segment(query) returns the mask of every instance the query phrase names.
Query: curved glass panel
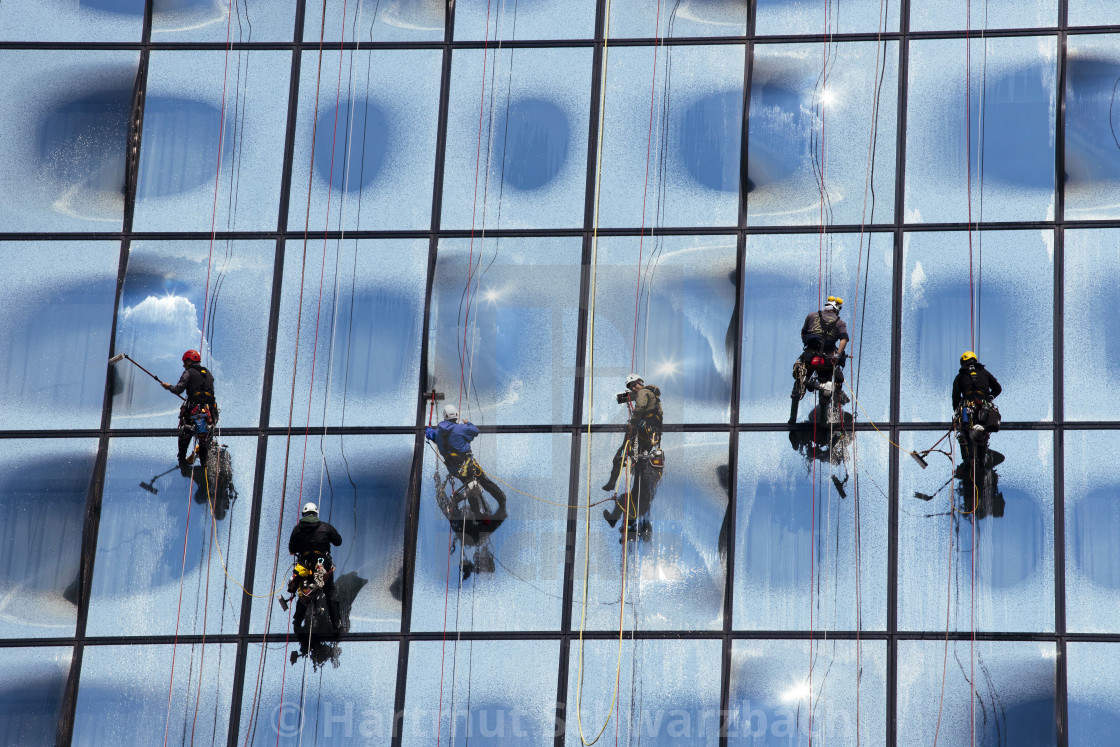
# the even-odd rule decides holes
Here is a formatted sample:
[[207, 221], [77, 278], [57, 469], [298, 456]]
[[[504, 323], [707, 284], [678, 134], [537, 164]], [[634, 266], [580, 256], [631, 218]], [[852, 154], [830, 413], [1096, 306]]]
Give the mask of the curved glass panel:
[[[631, 237], [599, 238], [595, 285], [594, 360], [594, 398], [592, 413], [594, 423], [623, 423], [627, 418], [626, 407], [617, 403], [615, 394], [624, 391], [625, 376], [636, 371], [651, 385], [659, 386], [665, 423], [727, 422], [729, 416], [735, 328], [735, 238], [722, 236], [659, 236], [642, 239]], [[591, 387], [585, 382], [585, 409], [592, 396]]]
[[[137, 241], [130, 244], [117, 318], [116, 351], [130, 355], [165, 381], [175, 384], [182, 372], [181, 356], [186, 349], [201, 349], [204, 364], [215, 377], [215, 393], [221, 412], [221, 424], [226, 427], [253, 426], [259, 421], [261, 376], [264, 369], [274, 261], [274, 242], [220, 241], [211, 249], [206, 241]], [[124, 360], [113, 366], [113, 427], [139, 427], [175, 427], [181, 403], [136, 366]], [[205, 336], [200, 328], [205, 315], [207, 328]]]
[[572, 0], [563, 4], [545, 0], [459, 0], [455, 4], [455, 18], [454, 33], [457, 41], [487, 39], [491, 45], [497, 40], [556, 39], [584, 39], [595, 35], [596, 0]]
[[1114, 541], [1120, 531], [1120, 479], [1110, 461], [1101, 457], [1109, 451], [1114, 434], [1109, 431], [1065, 431], [1065, 479], [1066, 586], [1066, 626], [1071, 633], [1117, 633], [1120, 629], [1114, 613], [1120, 596], [1120, 550]]
[[[728, 439], [724, 433], [665, 433], [660, 440], [664, 453], [664, 472], [644, 471], [639, 461], [632, 467], [623, 464], [615, 492], [600, 490], [611, 469], [613, 455], [623, 442], [623, 433], [599, 433], [593, 438], [590, 471], [587, 464], [586, 443], [582, 447], [580, 484], [571, 626], [577, 629], [586, 610], [586, 630], [618, 630], [620, 615], [618, 608], [623, 582], [626, 595], [625, 628], [640, 630], [718, 630], [722, 628], [729, 518], [728, 483]], [[590, 513], [590, 563], [585, 548], [586, 507], [589, 498], [593, 504]], [[584, 599], [584, 568], [588, 569], [586, 603]]]
[[0, 305], [0, 345], [8, 362], [0, 369], [0, 430], [37, 430], [59, 428], [98, 428], [104, 399], [112, 310], [120, 252], [118, 242], [0, 242], [0, 255], [6, 259], [4, 304]]
[[[227, 41], [238, 43], [290, 41], [293, 36], [295, 4], [281, 0], [154, 0], [152, 20], [152, 40], [158, 42], [169, 41], [223, 43]], [[98, 0], [102, 2], [118, 2], [121, 0]]]
[[[185, 743], [191, 738], [202, 744], [217, 744], [226, 741], [237, 650], [234, 643], [201, 645], [180, 643], [176, 645], [87, 646], [84, 650], [72, 741], [73, 745], [142, 744], [157, 742], [161, 724], [166, 724], [168, 743]], [[173, 704], [168, 711], [169, 693]]]
[[[287, 245], [277, 340], [270, 423], [278, 427], [291, 422], [306, 425], [414, 426], [416, 415], [425, 284], [429, 241], [425, 239], [309, 241], [305, 251], [297, 241]], [[302, 283], [302, 315], [297, 319]], [[293, 364], [297, 381], [293, 389]]]
[[[610, 50], [606, 82], [607, 89], [602, 152], [599, 224], [604, 227], [689, 226], [734, 226], [738, 223], [739, 171], [743, 123], [744, 47], [740, 45], [664, 45], [656, 47], [619, 47]], [[654, 57], [658, 55], [656, 83], [653, 77]], [[654, 101], [651, 121], [651, 97]]]
[[28, 747], [39, 745], [46, 747], [56, 744], [57, 721], [63, 704], [72, 654], [70, 647], [44, 647], [40, 648], [13, 648], [4, 650], [5, 665], [0, 671], [0, 729], [10, 743]]
[[[7, 165], [0, 177], [0, 190], [5, 196], [0, 212], [5, 231], [118, 231], [122, 228], [126, 140], [140, 53], [133, 51], [0, 50], [0, 68], [8, 71], [0, 85], [0, 156]], [[0, 14], [9, 12], [6, 4]]]
[[1053, 642], [959, 641], [899, 641], [898, 647], [897, 721], [895, 725], [898, 746], [931, 745], [936, 737], [941, 744], [1012, 745], [1058, 745], [1054, 705], [1057, 650]]
[[[1004, 421], [1032, 421], [1053, 419], [1053, 233], [1049, 231], [975, 231], [970, 242], [968, 232], [933, 232], [909, 233], [904, 236], [901, 337], [901, 420], [948, 422], [952, 416], [952, 387], [963, 351], [975, 350], [981, 363], [998, 379], [1004, 390], [996, 402]], [[976, 313], [970, 315], [970, 299]]]
[[[436, 741], [456, 747], [468, 744], [545, 744], [551, 742], [555, 733], [555, 702], [559, 643], [555, 641], [461, 641], [445, 645], [438, 641], [412, 643], [409, 650], [410, 662], [402, 727], [404, 745], [429, 745]], [[441, 689], [443, 708], [433, 708], [441, 699]]]
[[910, 31], [963, 30], [969, 27], [975, 36], [985, 29], [1045, 27], [1055, 27], [1058, 22], [1058, 0], [989, 0], [980, 7], [965, 0], [911, 0], [910, 9]]
[[[553, 630], [560, 626], [569, 494], [568, 483], [571, 461], [571, 438], [564, 434], [484, 434], [472, 442], [472, 452], [492, 484], [481, 483], [485, 491], [477, 508], [457, 492], [461, 484], [436, 485], [447, 478], [447, 465], [437, 463], [435, 446], [425, 448], [411, 628], [424, 631]], [[443, 616], [450, 588], [454, 606], [454, 620]], [[506, 518], [502, 519], [501, 502], [504, 497]]]
[[582, 241], [578, 238], [488, 238], [484, 240], [444, 239], [440, 242], [430, 311], [428, 389], [441, 391], [478, 425], [519, 423], [562, 423], [571, 422], [579, 311]]
[[[979, 480], [973, 479], [970, 464], [963, 463], [956, 444], [942, 444], [942, 448], [954, 447], [953, 467], [945, 457], [933, 453], [926, 457], [930, 467], [923, 471], [913, 460], [900, 458], [898, 585], [898, 625], [903, 630], [944, 630], [947, 623], [952, 631], [1045, 632], [1054, 630], [1053, 436], [1049, 431], [1005, 431], [990, 437], [988, 464]], [[900, 443], [907, 450], [924, 450], [940, 436], [936, 431], [905, 432]]]
[[[430, 226], [441, 65], [441, 53], [433, 50], [366, 50], [340, 53], [337, 49], [323, 53], [320, 71], [316, 51], [303, 52], [300, 97], [293, 157], [288, 230], [427, 230]], [[316, 79], [321, 75], [324, 81], [320, 87]], [[314, 150], [314, 168], [309, 168]]]
[[[582, 668], [580, 662], [579, 640], [571, 643], [566, 717], [565, 744], [581, 745], [581, 733], [588, 742], [606, 725], [607, 734], [616, 731], [626, 744], [662, 745], [717, 745], [719, 741], [721, 643], [715, 640], [627, 640], [622, 643], [621, 668], [618, 663], [618, 640], [584, 640]], [[618, 702], [613, 714], [608, 717], [617, 683]], [[582, 672], [582, 694], [577, 716], [577, 694]]]
[[1117, 694], [1120, 690], [1120, 646], [1116, 643], [1082, 642], [1070, 641], [1066, 646], [1068, 729], [1068, 744], [1079, 747], [1108, 743], [1114, 738], [1120, 726], [1120, 704], [1117, 700]]
[[835, 44], [828, 48], [828, 73], [822, 89], [823, 56], [821, 43], [757, 45], [755, 51], [751, 97], [746, 209], [749, 225], [818, 225], [823, 221], [832, 224], [867, 224], [893, 221], [897, 95], [897, 44], [864, 42]]
[[331, 523], [342, 537], [342, 546], [332, 549], [340, 613], [345, 627], [348, 619], [350, 632], [397, 632], [400, 628], [402, 551], [414, 438], [410, 435], [364, 436], [333, 436], [292, 437], [290, 446], [282, 436], [269, 438], [254, 580], [254, 594], [269, 596], [253, 604], [252, 629], [257, 632], [282, 633], [290, 629], [291, 610], [283, 612], [274, 597], [286, 589], [292, 566], [292, 556], [288, 554], [288, 540], [299, 519], [302, 505], [310, 500], [319, 506], [321, 520]]
[[845, 1], [841, 8], [830, 0], [757, 0], [756, 33], [760, 35], [786, 35], [792, 33], [840, 33], [897, 32], [899, 28], [899, 0], [857, 0], [853, 2]]
[[[227, 62], [225, 50], [156, 50], [150, 56], [133, 229], [137, 231], [274, 231], [277, 221], [291, 60], [289, 51], [240, 50]], [[220, 170], [218, 162], [220, 135], [222, 140]], [[218, 183], [215, 203], [215, 179]]]
[[[87, 625], [89, 635], [102, 636], [234, 633], [238, 630], [243, 593], [239, 584], [243, 582], [257, 439], [246, 437], [218, 437], [211, 448], [214, 452], [207, 470], [176, 467], [173, 438], [120, 438], [110, 441]], [[220, 471], [212, 473], [221, 458]]]
[[113, 41], [136, 42], [141, 41], [145, 0], [9, 0], [0, 7], [0, 41], [44, 41], [104, 42]]
[[1093, 230], [1067, 230], [1064, 235], [1064, 278], [1065, 282], [1063, 318], [1064, 324], [1064, 368], [1066, 380], [1078, 385], [1065, 387], [1065, 418], [1072, 420], [1120, 420], [1120, 403], [1113, 398], [1098, 395], [1120, 377], [1120, 322], [1115, 311], [1120, 307], [1120, 289], [1113, 280], [1120, 276], [1120, 229], [1097, 229]]
[[[391, 743], [398, 643], [392, 642], [318, 642], [305, 654], [293, 641], [291, 645], [268, 644], [263, 652], [260, 642], [250, 643], [246, 659], [247, 672], [242, 700], [239, 743], [263, 746], [312, 744], [321, 745], [385, 744]], [[289, 657], [288, 651], [297, 655], [293, 663]]]
[[[885, 421], [889, 416], [893, 258], [893, 237], [882, 232], [860, 236], [856, 234], [747, 235], [744, 253], [742, 379], [740, 398], [740, 419], [745, 422], [785, 422], [790, 414], [793, 366], [803, 349], [800, 334], [806, 315], [819, 309], [821, 297], [838, 294], [850, 304], [842, 313], [850, 337], [845, 377], [848, 396], [855, 394], [859, 404], [847, 407], [862, 420]], [[814, 406], [811, 393], [799, 404], [799, 417], [802, 421]]]
[[885, 732], [886, 714], [886, 646], [880, 641], [832, 640], [815, 641], [810, 656], [810, 644], [805, 641], [733, 641], [731, 661], [729, 744], [756, 746], [798, 744], [810, 737], [824, 744], [835, 742], [843, 744], [882, 744]]
[[[980, 39], [971, 41], [971, 76], [966, 74], [964, 39], [917, 40], [910, 43], [905, 200], [905, 218], [908, 223], [967, 222], [977, 222], [1053, 220], [1054, 208], [1056, 57], [1055, 36]], [[971, 161], [971, 201], [967, 189], [968, 162]], [[971, 92], [966, 113], [966, 80], [970, 80]]]
[[92, 480], [97, 447], [96, 440], [14, 440], [4, 440], [0, 463], [0, 571], [0, 637], [62, 637], [74, 634], [79, 598], [80, 557], [86, 501]]
[[381, 0], [372, 3], [337, 0], [308, 0], [305, 5], [304, 42], [317, 42], [321, 39], [337, 42], [342, 38], [344, 28], [346, 40], [362, 43], [383, 42], [442, 41], [444, 37], [445, 13], [448, 5], [446, 0]]
[[881, 518], [888, 513], [888, 444], [872, 431], [860, 431], [853, 437], [836, 430], [813, 432], [812, 426], [803, 426], [788, 433], [745, 433], [740, 435], [736, 528], [735, 630], [845, 630], [886, 628], [887, 529]]
[[746, 36], [749, 7], [748, 0], [664, 0], [660, 3], [641, 0], [614, 0], [610, 5], [610, 38], [661, 38], [711, 36]]
[[1115, 196], [1120, 180], [1120, 113], [1116, 105], [1116, 82], [1120, 75], [1120, 37], [1113, 35], [1072, 35], [1067, 44], [1065, 118], [1065, 216], [1074, 220], [1117, 219], [1120, 215], [1120, 206]]
[[446, 229], [578, 228], [583, 226], [592, 53], [588, 48], [511, 48], [485, 51], [472, 49], [454, 51], [447, 125], [441, 224]]

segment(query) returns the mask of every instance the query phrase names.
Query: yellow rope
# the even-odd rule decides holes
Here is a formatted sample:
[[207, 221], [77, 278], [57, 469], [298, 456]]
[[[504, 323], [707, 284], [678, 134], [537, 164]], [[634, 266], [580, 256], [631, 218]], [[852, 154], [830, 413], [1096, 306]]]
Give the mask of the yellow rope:
[[[870, 424], [873, 429], [893, 446], [901, 451], [911, 455], [920, 456], [917, 452], [909, 450], [893, 441], [889, 436], [879, 429], [876, 423], [868, 417], [865, 421]], [[845, 385], [851, 394], [851, 398], [857, 407], [866, 417], [866, 413], [859, 402], [850, 386], [845, 381]]]
[[592, 414], [594, 399], [594, 381], [595, 318], [597, 287], [597, 260], [606, 95], [607, 89], [609, 33], [611, 9], [611, 0], [605, 0], [605, 22], [599, 111], [594, 217], [592, 241], [589, 319], [589, 360], [587, 370], [589, 389], [586, 438], [587, 483], [586, 487], [585, 550], [583, 581], [583, 596], [580, 626], [577, 679], [577, 701], [576, 705], [577, 721], [581, 743], [587, 747], [596, 743], [604, 733], [613, 716], [619, 693], [627, 577], [628, 543], [624, 535], [621, 577], [620, 615], [616, 675], [616, 681], [609, 711], [602, 727], [590, 742], [584, 734], [581, 709], [584, 666], [584, 637], [586, 623], [589, 576], [591, 498]]

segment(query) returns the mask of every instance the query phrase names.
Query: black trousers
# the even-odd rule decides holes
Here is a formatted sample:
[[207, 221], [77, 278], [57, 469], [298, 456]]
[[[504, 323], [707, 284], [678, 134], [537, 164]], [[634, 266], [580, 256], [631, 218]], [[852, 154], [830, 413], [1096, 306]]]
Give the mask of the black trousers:
[[661, 435], [659, 427], [647, 422], [642, 422], [635, 428], [628, 428], [622, 444], [616, 452], [612, 460], [612, 468], [609, 479], [603, 487], [604, 490], [614, 490], [620, 475], [627, 447], [633, 439], [637, 438], [637, 446], [639, 451], [649, 451], [659, 444]]
[[[496, 516], [505, 516], [507, 499], [503, 491], [492, 479], [488, 477], [470, 452], [463, 454], [450, 454], [447, 459], [447, 468], [456, 475], [464, 485], [468, 484], [475, 479], [483, 489], [493, 497], [498, 506]], [[472, 491], [467, 491], [467, 498], [473, 515], [482, 517], [483, 511]]]
[[[327, 556], [325, 563], [328, 572], [324, 580], [323, 590], [327, 601], [329, 614], [336, 626], [338, 625], [339, 609], [338, 592], [334, 577], [335, 571], [332, 560]], [[300, 624], [303, 620], [307, 611], [306, 606], [301, 602], [297, 602], [293, 615], [293, 626]], [[299, 584], [297, 576], [293, 575], [288, 588], [289, 594], [295, 594]]]

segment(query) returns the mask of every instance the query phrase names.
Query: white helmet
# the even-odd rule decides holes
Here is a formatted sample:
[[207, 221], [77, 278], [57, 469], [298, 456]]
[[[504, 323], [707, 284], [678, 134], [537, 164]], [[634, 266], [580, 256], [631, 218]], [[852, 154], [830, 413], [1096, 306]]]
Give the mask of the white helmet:
[[443, 408], [443, 416], [445, 420], [456, 421], [460, 415], [456, 406], [449, 404]]
[[628, 389], [634, 384], [639, 382], [643, 382], [643, 378], [635, 373], [631, 373], [626, 377], [625, 384]]
[[318, 508], [315, 503], [309, 502], [304, 505], [302, 510], [302, 514], [313, 514], [318, 515]]
[[843, 304], [843, 299], [835, 296], [829, 296], [824, 304], [823, 309], [830, 309], [839, 315]]

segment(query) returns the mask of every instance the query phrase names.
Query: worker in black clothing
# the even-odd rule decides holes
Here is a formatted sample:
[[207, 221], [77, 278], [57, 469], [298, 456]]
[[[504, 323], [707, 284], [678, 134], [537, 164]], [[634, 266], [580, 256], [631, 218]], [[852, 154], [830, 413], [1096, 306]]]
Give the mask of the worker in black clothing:
[[975, 353], [967, 350], [960, 358], [960, 369], [954, 380], [952, 395], [953, 411], [957, 412], [963, 403], [967, 404], [977, 400], [989, 402], [1002, 392], [1002, 388], [996, 378], [979, 362]]
[[807, 390], [813, 389], [814, 384], [810, 377], [815, 372], [818, 379], [827, 378], [828, 382], [821, 381], [817, 383], [832, 383], [838, 390], [844, 382], [843, 367], [846, 360], [845, 348], [850, 340], [845, 322], [839, 317], [844, 300], [830, 295], [821, 309], [807, 314], [800, 333], [804, 348], [792, 371], [795, 381], [791, 396], [790, 424], [796, 423], [799, 403]]
[[959, 425], [959, 440], [966, 459], [975, 460], [982, 468], [987, 450], [988, 435], [999, 429], [1000, 419], [999, 412], [991, 401], [1003, 391], [997, 379], [978, 361], [975, 352], [967, 351], [960, 358], [960, 369], [954, 380], [952, 394], [952, 403], [955, 417]]
[[[334, 568], [330, 550], [330, 546], [340, 546], [342, 542], [340, 534], [330, 523], [320, 520], [316, 504], [309, 502], [303, 506], [301, 519], [293, 529], [290, 536], [288, 545], [290, 553], [296, 556], [296, 562], [305, 568], [314, 571], [321, 559], [326, 573], [323, 589], [327, 599], [327, 608], [330, 619], [336, 630], [340, 630], [340, 612], [337, 590], [334, 578]], [[293, 626], [298, 626], [307, 612], [303, 604], [297, 604], [293, 619]], [[299, 577], [294, 575], [289, 585], [289, 593], [295, 594]]]
[[218, 413], [214, 392], [214, 378], [210, 371], [202, 366], [199, 351], [187, 349], [182, 358], [184, 371], [178, 383], [174, 385], [163, 382], [162, 387], [177, 395], [187, 392], [186, 400], [179, 410], [178, 460], [181, 467], [187, 467], [195, 460], [192, 453], [189, 458], [187, 453], [192, 437], [197, 437], [199, 460], [204, 467], [207, 463], [208, 451]]

